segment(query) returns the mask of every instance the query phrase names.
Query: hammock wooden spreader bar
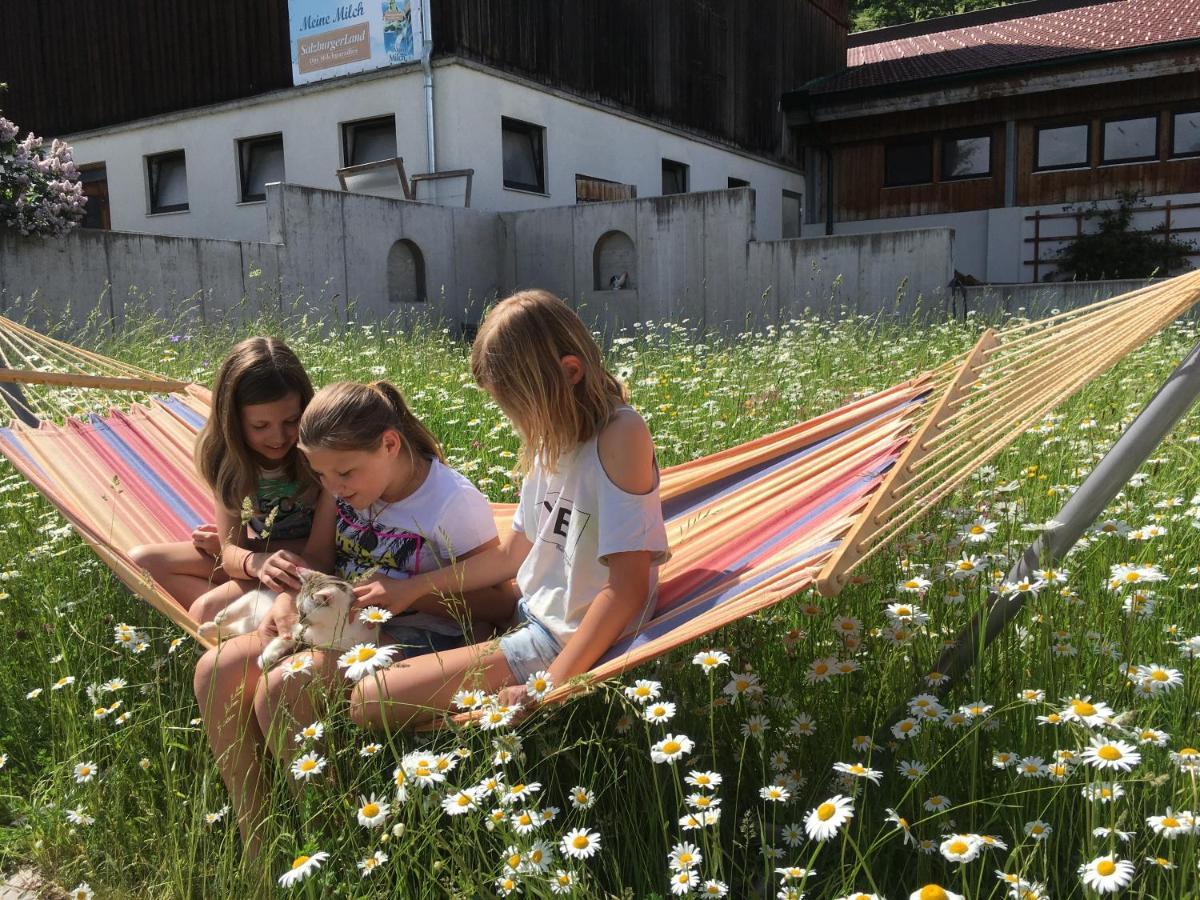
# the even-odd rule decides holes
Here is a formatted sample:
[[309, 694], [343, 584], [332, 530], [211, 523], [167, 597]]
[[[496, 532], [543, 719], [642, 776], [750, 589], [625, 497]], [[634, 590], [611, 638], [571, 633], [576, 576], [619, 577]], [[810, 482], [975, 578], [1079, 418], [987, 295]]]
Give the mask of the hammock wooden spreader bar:
[[957, 359], [958, 369], [942, 396], [935, 403], [898, 461], [822, 569], [816, 584], [821, 594], [833, 597], [843, 588], [852, 569], [883, 550], [981, 466], [994, 458], [1044, 415], [1200, 301], [1200, 272], [1194, 272], [1079, 310], [1073, 310], [1039, 322], [1023, 323], [997, 333], [988, 330], [973, 349]]

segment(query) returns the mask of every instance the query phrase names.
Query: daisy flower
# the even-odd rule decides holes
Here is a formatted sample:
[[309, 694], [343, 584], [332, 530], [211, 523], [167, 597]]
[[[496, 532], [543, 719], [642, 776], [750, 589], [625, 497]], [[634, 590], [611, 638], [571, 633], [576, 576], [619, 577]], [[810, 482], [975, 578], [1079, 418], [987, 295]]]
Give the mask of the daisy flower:
[[937, 884], [929, 883], [909, 895], [909, 900], [963, 900], [963, 896], [948, 890]]
[[923, 806], [926, 810], [931, 812], [940, 811], [948, 808], [952, 805], [950, 799], [944, 795], [935, 794], [931, 796], [924, 801]]
[[66, 817], [69, 822], [73, 824], [87, 826], [93, 825], [95, 821], [94, 817], [90, 816], [83, 807], [78, 807], [66, 810]]
[[744, 672], [733, 676], [723, 689], [723, 693], [730, 697], [735, 697], [745, 695], [761, 694], [762, 690], [759, 684], [759, 680], [756, 674]]
[[1189, 833], [1192, 829], [1192, 822], [1189, 814], [1176, 815], [1169, 806], [1165, 814], [1151, 816], [1146, 819], [1147, 823], [1157, 836], [1172, 839], [1180, 835]]
[[363, 878], [367, 877], [374, 873], [377, 869], [387, 862], [389, 858], [387, 854], [380, 850], [376, 850], [372, 855], [361, 860], [357, 864], [360, 873]]
[[535, 841], [530, 847], [525, 856], [525, 871], [530, 873], [541, 874], [547, 869], [553, 854], [552, 848], [543, 841]]
[[284, 681], [298, 675], [306, 675], [312, 672], [314, 661], [311, 654], [298, 654], [287, 657], [279, 666]]
[[726, 883], [718, 880], [707, 880], [698, 888], [698, 894], [705, 897], [722, 898], [728, 894], [728, 887]]
[[77, 783], [84, 783], [92, 781], [98, 774], [98, 769], [94, 763], [89, 761], [84, 763], [76, 764], [73, 769], [73, 774], [74, 778]]
[[931, 583], [928, 579], [918, 575], [907, 579], [897, 584], [897, 590], [910, 593], [922, 593], [927, 590]]
[[810, 714], [802, 712], [794, 716], [788, 728], [788, 733], [794, 736], [810, 736], [816, 733], [816, 727], [814, 719]]
[[767, 801], [772, 802], [786, 803], [791, 799], [791, 795], [787, 788], [781, 785], [775, 784], [760, 788], [759, 794], [761, 798]]
[[957, 834], [946, 838], [942, 842], [939, 849], [944, 858], [952, 862], [966, 863], [975, 859], [979, 854], [982, 846], [978, 836], [971, 834]]
[[595, 802], [595, 793], [590, 789], [583, 786], [576, 786], [571, 789], [570, 796], [570, 801], [573, 808], [581, 810], [591, 809]]
[[570, 871], [562, 869], [558, 869], [549, 880], [549, 885], [552, 893], [559, 894], [568, 894], [574, 891], [576, 880], [574, 875]]
[[309, 740], [315, 741], [320, 740], [323, 735], [324, 729], [324, 725], [319, 722], [314, 722], [301, 729], [295, 734], [294, 739], [295, 743], [302, 743]]
[[1108, 723], [1114, 714], [1113, 710], [1105, 703], [1101, 701], [1092, 702], [1090, 695], [1082, 696], [1077, 695], [1064, 701], [1066, 705], [1060, 712], [1062, 719], [1080, 723], [1093, 728], [1099, 727]]
[[294, 859], [289, 870], [279, 877], [278, 882], [282, 887], [289, 887], [302, 881], [316, 871], [329, 856], [327, 852], [319, 851], [308, 855], [302, 854]]
[[381, 744], [374, 742], [367, 744], [360, 748], [358, 752], [361, 757], [368, 758], [377, 755], [383, 748]]
[[337, 663], [339, 668], [345, 668], [347, 679], [356, 682], [378, 670], [391, 665], [398, 645], [390, 645], [379, 647], [371, 643], [361, 643], [355, 645], [339, 657]]
[[51, 691], [58, 691], [67, 686], [75, 682], [75, 676], [68, 675], [60, 678], [51, 686]]
[[315, 752], [308, 752], [295, 759], [291, 766], [291, 772], [296, 780], [305, 780], [321, 773], [326, 765], [326, 760]]
[[868, 780], [877, 785], [880, 783], [882, 772], [865, 766], [860, 763], [851, 763], [838, 762], [833, 765], [834, 771], [847, 775]]
[[899, 773], [908, 780], [915, 781], [925, 776], [927, 772], [927, 765], [918, 761], [901, 761], [897, 763], [897, 769]]
[[661, 684], [657, 681], [641, 679], [636, 681], [633, 686], [627, 686], [623, 689], [626, 696], [635, 701], [644, 704], [658, 697], [661, 691]]
[[852, 801], [848, 796], [836, 795], [810, 811], [805, 820], [805, 828], [810, 838], [819, 842], [825, 841], [833, 837], [854, 814]]
[[366, 624], [373, 626], [378, 626], [383, 624], [393, 618], [393, 613], [386, 609], [376, 606], [371, 606], [363, 609], [358, 613], [357, 620]]
[[585, 828], [578, 828], [570, 830], [560, 841], [560, 850], [564, 856], [580, 859], [586, 859], [595, 854], [600, 848], [601, 836], [599, 832], [595, 832]]
[[498, 894], [502, 896], [507, 896], [520, 891], [520, 882], [515, 878], [511, 876], [502, 876], [496, 879], [495, 886]]
[[69, 900], [93, 900], [94, 894], [88, 883], [83, 882], [72, 888], [69, 894]]
[[481, 692], [473, 690], [460, 690], [453, 695], [452, 702], [453, 706], [461, 710], [470, 710], [478, 708], [484, 705], [487, 700], [486, 695]]
[[700, 666], [705, 673], [710, 673], [722, 666], [726, 665], [730, 662], [730, 658], [728, 654], [719, 650], [706, 650], [698, 653], [694, 656], [692, 661], [695, 665]]
[[998, 527], [997, 523], [984, 519], [978, 519], [965, 527], [958, 533], [961, 539], [970, 543], [985, 543], [994, 535]]
[[360, 797], [360, 805], [357, 812], [357, 819], [360, 825], [369, 828], [375, 828], [383, 826], [390, 811], [389, 803], [378, 800], [373, 793], [370, 798]]
[[1168, 692], [1182, 685], [1183, 681], [1182, 673], [1177, 669], [1156, 665], [1137, 666], [1134, 673], [1134, 679], [1148, 685], [1154, 693], [1163, 693]]
[[677, 735], [669, 734], [651, 747], [651, 757], [654, 763], [674, 763], [685, 755], [690, 754], [694, 746], [694, 742], [685, 735]]
[[1081, 752], [1081, 762], [1102, 770], [1111, 769], [1128, 772], [1141, 762], [1141, 755], [1132, 744], [1119, 740], [1108, 740], [1098, 735], [1091, 738], [1090, 746]]
[[548, 672], [543, 670], [530, 674], [525, 684], [528, 695], [534, 699], [540, 701], [553, 689], [553, 682]]
[[684, 779], [687, 784], [705, 790], [714, 790], [722, 784], [723, 777], [720, 773], [709, 771], [703, 771], [693, 770]]
[[460, 790], [443, 798], [441, 805], [444, 812], [452, 816], [466, 814], [478, 808], [478, 802], [481, 792], [477, 786]]
[[1098, 893], [1114, 893], [1127, 887], [1132, 880], [1135, 871], [1133, 863], [1110, 856], [1100, 856], [1079, 867], [1079, 873], [1082, 881], [1085, 885]]
[[677, 896], [681, 896], [692, 893], [699, 882], [699, 878], [695, 870], [689, 868], [675, 871], [670, 877], [671, 893]]
[[676, 704], [669, 702], [654, 702], [647, 705], [643, 711], [643, 715], [646, 721], [656, 724], [664, 723], [668, 721], [675, 715], [676, 709]]
[[511, 805], [520, 801], [528, 799], [540, 791], [542, 786], [540, 782], [518, 782], [508, 787], [500, 799], [501, 805]]

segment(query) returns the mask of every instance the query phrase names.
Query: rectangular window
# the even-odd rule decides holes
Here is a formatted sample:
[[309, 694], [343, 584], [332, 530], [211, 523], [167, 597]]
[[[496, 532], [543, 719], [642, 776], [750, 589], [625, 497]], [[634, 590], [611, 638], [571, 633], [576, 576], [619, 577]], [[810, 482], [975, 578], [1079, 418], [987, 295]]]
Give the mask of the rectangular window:
[[150, 214], [185, 211], [189, 210], [187, 185], [185, 154], [183, 150], [179, 150], [145, 157], [149, 194]]
[[1200, 111], [1174, 113], [1172, 120], [1172, 133], [1171, 156], [1176, 157], [1200, 156]]
[[1089, 163], [1090, 124], [1073, 124], [1060, 126], [1045, 126], [1037, 128], [1035, 138], [1035, 171], [1070, 168], [1087, 167]]
[[608, 180], [576, 173], [575, 179], [576, 187], [576, 203], [617, 201], [635, 199], [637, 195], [637, 190], [635, 185]]
[[546, 194], [545, 157], [545, 129], [537, 125], [502, 116], [503, 185], [508, 188]]
[[685, 193], [689, 190], [689, 165], [680, 162], [664, 158], [661, 162], [662, 180], [662, 195]]
[[1107, 121], [1103, 122], [1101, 157], [1103, 163], [1131, 162], [1156, 160], [1158, 156], [1158, 144], [1157, 140], [1158, 116], [1149, 116]]
[[803, 206], [801, 193], [784, 190], [782, 194], [782, 239], [799, 238], [801, 235], [802, 212]]
[[344, 167], [395, 158], [397, 153], [395, 117], [392, 115], [342, 124], [343, 152]]
[[885, 146], [885, 186], [900, 186], [932, 183], [932, 141], [928, 139], [917, 141], [911, 141]]
[[243, 139], [237, 142], [240, 174], [240, 187], [239, 194], [240, 202], [264, 201], [266, 197], [265, 187], [268, 183], [284, 181], [284, 162], [283, 139], [281, 133], [259, 137]]
[[942, 143], [941, 168], [941, 180], [946, 181], [970, 178], [988, 177], [991, 173], [991, 138], [989, 134], [945, 138]]
[[733, 189], [745, 187], [750, 187], [750, 181], [730, 176], [727, 180], [727, 189]]
[[108, 199], [108, 187], [105, 162], [89, 164], [78, 166], [83, 193], [87, 199], [83, 219], [79, 227], [106, 230], [111, 228]]

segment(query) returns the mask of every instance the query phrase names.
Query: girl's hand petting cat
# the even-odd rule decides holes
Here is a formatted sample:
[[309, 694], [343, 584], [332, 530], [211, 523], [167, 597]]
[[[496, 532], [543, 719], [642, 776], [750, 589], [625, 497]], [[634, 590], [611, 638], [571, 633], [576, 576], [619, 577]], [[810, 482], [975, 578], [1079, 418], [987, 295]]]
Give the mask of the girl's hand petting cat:
[[353, 591], [356, 598], [351, 607], [352, 612], [374, 606], [383, 608], [395, 614], [402, 612], [410, 605], [415, 598], [407, 596], [404, 587], [407, 581], [389, 578], [385, 576], [377, 575], [354, 586]]
[[287, 593], [281, 593], [276, 599], [260, 624], [258, 632], [261, 641], [264, 646], [279, 635], [289, 635], [299, 618], [294, 595]]
[[296, 554], [286, 550], [279, 550], [269, 556], [259, 569], [258, 576], [262, 583], [273, 590], [280, 592], [299, 589], [301, 585], [300, 576], [302, 569], [308, 568], [307, 564], [303, 558]]

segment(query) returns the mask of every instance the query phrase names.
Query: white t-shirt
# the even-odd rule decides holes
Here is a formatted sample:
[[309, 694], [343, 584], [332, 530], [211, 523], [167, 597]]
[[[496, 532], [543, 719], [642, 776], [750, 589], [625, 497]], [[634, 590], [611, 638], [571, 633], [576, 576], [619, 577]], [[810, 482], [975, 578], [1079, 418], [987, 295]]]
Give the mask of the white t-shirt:
[[630, 494], [614, 484], [602, 466], [595, 437], [561, 458], [557, 472], [547, 472], [537, 460], [522, 486], [519, 504], [513, 519], [513, 530], [524, 533], [533, 546], [517, 574], [517, 582], [525, 600], [527, 613], [547, 628], [563, 647], [578, 627], [593, 599], [608, 582], [608, 558], [611, 553], [651, 550], [650, 589], [646, 605], [632, 624], [638, 627], [652, 614], [658, 567], [670, 557], [657, 480], [653, 489], [645, 494]]
[[[367, 509], [357, 510], [337, 497], [335, 572], [344, 579], [372, 570], [392, 578], [403, 579], [444, 566], [497, 536], [496, 525], [488, 501], [475, 485], [457, 471], [434, 459], [425, 480], [411, 495], [394, 502], [377, 501]], [[418, 612], [403, 615], [403, 625], [425, 628], [445, 634], [461, 634], [460, 624], [446, 618]]]

